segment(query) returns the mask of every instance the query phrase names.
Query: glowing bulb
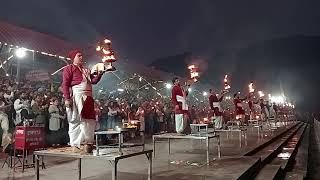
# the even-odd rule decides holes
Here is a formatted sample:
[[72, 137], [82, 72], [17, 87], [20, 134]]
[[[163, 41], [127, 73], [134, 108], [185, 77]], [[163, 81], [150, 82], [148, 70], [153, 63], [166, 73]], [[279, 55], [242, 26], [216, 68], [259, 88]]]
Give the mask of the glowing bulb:
[[263, 91], [258, 91], [258, 93], [260, 97], [264, 97], [264, 95]]
[[168, 83], [165, 84], [167, 85], [165, 85], [167, 89], [171, 89], [172, 87], [172, 85]]
[[20, 48], [15, 51], [15, 55], [19, 58], [22, 58], [26, 56], [26, 49], [24, 48]]

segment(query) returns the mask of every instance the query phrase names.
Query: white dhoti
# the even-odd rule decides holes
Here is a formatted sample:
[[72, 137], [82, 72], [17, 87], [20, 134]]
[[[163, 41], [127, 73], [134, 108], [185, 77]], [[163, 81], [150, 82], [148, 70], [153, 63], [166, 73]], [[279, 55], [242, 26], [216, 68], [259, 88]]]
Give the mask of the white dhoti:
[[[216, 129], [221, 129], [223, 125], [223, 119], [222, 115], [218, 115], [217, 115], [218, 113], [214, 112], [215, 120], [214, 119], [214, 124]], [[219, 102], [213, 102], [213, 105], [214, 109], [218, 109], [219, 110], [219, 114], [220, 114], [220, 113], [222, 110]]]
[[184, 114], [175, 114], [175, 121], [176, 131], [177, 133], [181, 133], [185, 130], [186, 126], [187, 122], [186, 124], [186, 117], [185, 119]]
[[[183, 114], [175, 114], [175, 120], [176, 132], [179, 133], [183, 133], [186, 128], [187, 124], [187, 117], [186, 119], [185, 114], [181, 113]], [[177, 95], [176, 97], [178, 102], [181, 102], [182, 104], [182, 110], [188, 110], [188, 108], [185, 97], [184, 97]]]
[[70, 145], [73, 146], [80, 147], [81, 144], [86, 143], [93, 143], [94, 141], [94, 134], [96, 123], [95, 121], [90, 120], [88, 121], [80, 121], [76, 123], [74, 122], [69, 122], [69, 129]]
[[67, 117], [69, 124], [69, 129], [70, 145], [73, 146], [80, 147], [81, 144], [86, 144], [95, 142], [94, 141], [94, 133], [96, 125], [96, 122], [94, 118], [90, 119], [86, 119], [82, 117], [81, 113], [83, 108], [84, 108], [84, 104], [87, 98], [91, 98], [92, 94], [92, 88], [86, 77], [83, 77], [83, 81], [79, 84], [72, 87], [72, 95], [73, 93], [72, 99], [73, 105], [72, 103], [72, 108], [66, 108]]
[[222, 124], [223, 120], [222, 116], [215, 116], [215, 120], [214, 121], [216, 130], [217, 129], [221, 129], [223, 126], [223, 122]]

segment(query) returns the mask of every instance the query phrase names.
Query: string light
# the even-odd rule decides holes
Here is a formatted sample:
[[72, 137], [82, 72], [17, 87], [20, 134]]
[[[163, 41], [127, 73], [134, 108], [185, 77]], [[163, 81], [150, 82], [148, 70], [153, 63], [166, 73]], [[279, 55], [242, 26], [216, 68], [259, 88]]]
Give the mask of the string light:
[[[18, 48], [22, 48], [26, 51], [37, 52], [39, 53], [39, 51], [31, 49], [25, 48], [26, 47], [14, 46], [14, 45], [3, 42], [0, 42], [0, 44], [4, 44], [5, 46], [16, 47], [18, 50]], [[59, 57], [61, 59], [70, 59], [63, 56], [61, 56], [54, 54], [53, 54], [46, 52], [41, 52], [41, 54], [54, 57]]]

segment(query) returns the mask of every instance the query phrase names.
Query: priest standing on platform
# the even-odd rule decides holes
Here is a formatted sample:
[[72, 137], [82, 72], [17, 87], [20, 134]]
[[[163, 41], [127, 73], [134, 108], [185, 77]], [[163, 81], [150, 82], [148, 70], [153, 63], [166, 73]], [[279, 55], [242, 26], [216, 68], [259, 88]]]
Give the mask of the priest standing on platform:
[[172, 101], [174, 106], [175, 118], [176, 132], [180, 134], [182, 134], [186, 133], [187, 124], [188, 118], [188, 106], [186, 100], [186, 98], [188, 94], [188, 92], [183, 89], [180, 85], [179, 80], [176, 76], [172, 81], [172, 82], [174, 85], [172, 89]]
[[222, 129], [223, 125], [223, 119], [222, 114], [223, 114], [221, 106], [221, 102], [223, 99], [225, 92], [222, 92], [220, 96], [214, 93], [215, 92], [211, 89], [209, 90], [210, 94], [209, 99], [210, 107], [214, 114], [215, 120], [214, 119], [214, 124], [216, 129]]
[[[94, 101], [92, 93], [92, 84], [95, 84], [99, 82], [101, 78], [103, 73], [99, 73], [96, 75], [91, 74], [89, 69], [85, 67], [83, 56], [80, 50], [74, 50], [69, 53], [68, 57], [71, 59], [72, 63], [64, 68], [63, 75], [63, 81], [62, 85], [65, 102], [67, 116], [69, 124], [69, 130], [70, 144], [72, 148], [73, 152], [78, 153], [83, 152], [87, 153], [91, 153], [94, 140], [94, 134], [96, 122], [95, 120]], [[82, 150], [81, 145], [84, 145]]]

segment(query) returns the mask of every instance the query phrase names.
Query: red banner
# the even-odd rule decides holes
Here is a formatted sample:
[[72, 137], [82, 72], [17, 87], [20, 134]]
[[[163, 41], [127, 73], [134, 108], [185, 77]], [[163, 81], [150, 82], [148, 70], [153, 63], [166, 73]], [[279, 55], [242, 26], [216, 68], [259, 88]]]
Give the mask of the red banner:
[[15, 138], [15, 148], [18, 149], [23, 149], [32, 150], [39, 149], [44, 147], [44, 137], [45, 139], [44, 131], [44, 127], [30, 127], [18, 126], [16, 127]]
[[47, 72], [40, 70], [35, 70], [31, 71], [30, 70], [27, 74], [26, 72], [26, 80], [33, 81], [41, 81], [50, 80], [50, 78], [48, 72]]

